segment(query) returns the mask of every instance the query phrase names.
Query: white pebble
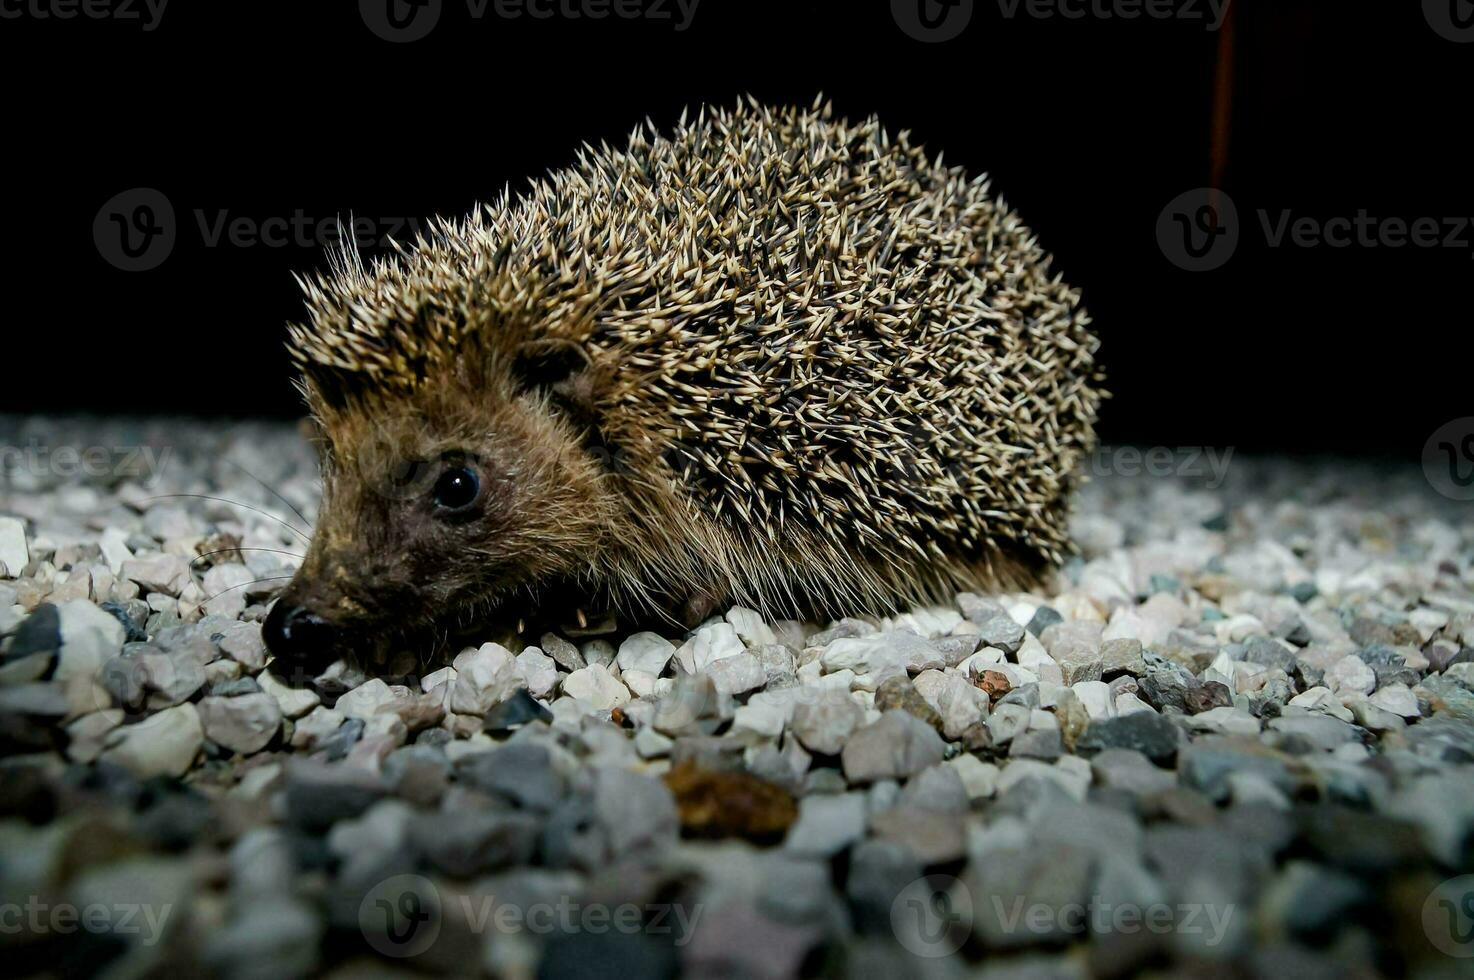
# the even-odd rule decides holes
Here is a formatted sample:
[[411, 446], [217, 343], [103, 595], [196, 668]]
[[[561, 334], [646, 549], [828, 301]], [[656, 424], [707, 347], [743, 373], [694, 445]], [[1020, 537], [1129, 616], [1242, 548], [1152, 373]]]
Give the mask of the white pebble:
[[12, 517], [0, 517], [0, 560], [11, 577], [19, 577], [29, 562], [29, 553], [25, 533], [25, 525], [20, 519]]
[[601, 711], [606, 711], [627, 703], [631, 699], [630, 691], [602, 665], [593, 664], [567, 675], [563, 682], [562, 689], [565, 694], [588, 708]]
[[1368, 700], [1371, 704], [1404, 718], [1413, 719], [1421, 717], [1422, 713], [1416, 695], [1404, 684], [1397, 683], [1387, 685], [1369, 696]]
[[638, 670], [656, 677], [660, 676], [676, 651], [674, 645], [668, 640], [658, 634], [651, 632], [640, 632], [632, 635], [623, 641], [616, 657], [616, 662], [622, 671]]

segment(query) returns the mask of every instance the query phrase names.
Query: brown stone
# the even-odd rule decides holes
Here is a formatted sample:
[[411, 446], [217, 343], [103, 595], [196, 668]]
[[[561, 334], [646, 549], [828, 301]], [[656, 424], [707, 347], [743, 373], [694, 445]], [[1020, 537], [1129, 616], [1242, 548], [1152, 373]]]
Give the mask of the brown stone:
[[762, 843], [779, 841], [797, 817], [798, 809], [794, 798], [783, 788], [745, 772], [717, 771], [705, 770], [690, 762], [684, 762], [672, 769], [663, 779], [675, 798], [683, 830], [689, 836], [714, 838], [739, 837]]
[[941, 717], [915, 688], [912, 682], [904, 677], [893, 677], [883, 682], [875, 692], [874, 706], [878, 711], [902, 710], [941, 731], [943, 724]]
[[976, 676], [974, 681], [975, 685], [988, 694], [991, 701], [996, 702], [1012, 689], [1011, 683], [1006, 675], [998, 671], [990, 670], [985, 670]]

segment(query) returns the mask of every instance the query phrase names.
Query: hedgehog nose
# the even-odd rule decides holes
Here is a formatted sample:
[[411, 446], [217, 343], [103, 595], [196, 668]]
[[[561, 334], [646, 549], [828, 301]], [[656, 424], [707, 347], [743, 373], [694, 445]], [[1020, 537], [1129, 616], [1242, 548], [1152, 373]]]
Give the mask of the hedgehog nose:
[[305, 607], [285, 602], [278, 602], [272, 609], [262, 627], [263, 638], [271, 651], [281, 662], [273, 671], [295, 685], [304, 684], [328, 665], [334, 657], [332, 650], [334, 630], [328, 621]]

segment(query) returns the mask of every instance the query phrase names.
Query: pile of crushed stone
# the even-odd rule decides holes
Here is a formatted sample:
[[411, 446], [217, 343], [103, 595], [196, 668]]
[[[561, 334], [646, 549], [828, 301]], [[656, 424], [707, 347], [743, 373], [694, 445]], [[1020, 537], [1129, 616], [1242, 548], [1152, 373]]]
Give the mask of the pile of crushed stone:
[[340, 662], [300, 690], [275, 677], [258, 625], [302, 552], [317, 501], [315, 461], [290, 426], [14, 419], [0, 423], [5, 471], [0, 520], [0, 942], [12, 974], [190, 972], [230, 976], [435, 972], [505, 976], [1121, 976], [1144, 971], [1234, 976], [1466, 976], [1474, 930], [1474, 513], [1433, 493], [1419, 471], [1238, 457], [1213, 478], [1103, 474], [1083, 490], [1073, 531], [1082, 551], [1041, 594], [958, 595], [951, 604], [827, 623], [773, 622], [739, 607], [687, 634], [623, 633], [612, 619], [529, 637], [503, 627], [424, 676], [367, 677]]

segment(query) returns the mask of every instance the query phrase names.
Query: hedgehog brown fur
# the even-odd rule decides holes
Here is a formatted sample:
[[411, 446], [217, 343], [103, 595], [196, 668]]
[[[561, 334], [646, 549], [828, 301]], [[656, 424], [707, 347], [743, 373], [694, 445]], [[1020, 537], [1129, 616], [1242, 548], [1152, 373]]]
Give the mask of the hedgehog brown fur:
[[[828, 109], [768, 109], [752, 103], [683, 120], [670, 137], [636, 130], [623, 150], [584, 148], [575, 164], [460, 221], [443, 221], [399, 254], [364, 265], [351, 250], [336, 258], [331, 275], [305, 283], [311, 322], [290, 328], [290, 347], [324, 440], [325, 503], [316, 539], [289, 594], [338, 626], [467, 623], [500, 599], [534, 599], [557, 583], [626, 609], [679, 611], [677, 618], [698, 619], [718, 601], [737, 601], [773, 614], [878, 611], [964, 589], [1029, 586], [1063, 557], [1071, 474], [1092, 445], [1098, 398], [1094, 339], [1077, 293], [1058, 278], [1028, 228], [978, 179], [943, 164], [872, 119], [851, 126]], [[419, 501], [371, 490], [388, 467], [470, 453], [491, 484], [476, 520], [447, 526]]]

